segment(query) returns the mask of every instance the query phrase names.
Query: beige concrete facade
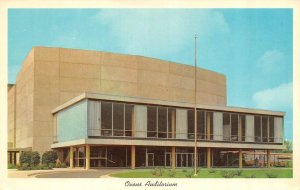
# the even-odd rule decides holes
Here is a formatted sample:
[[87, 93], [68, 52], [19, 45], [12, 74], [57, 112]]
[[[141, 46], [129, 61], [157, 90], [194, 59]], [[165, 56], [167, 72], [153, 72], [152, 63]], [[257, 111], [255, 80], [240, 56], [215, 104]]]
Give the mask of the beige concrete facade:
[[[193, 103], [194, 99], [194, 67], [180, 64], [146, 57], [117, 54], [113, 53], [59, 48], [34, 47], [29, 53], [23, 63], [22, 68], [18, 75], [15, 86], [10, 89], [8, 97], [9, 109], [8, 115], [9, 121], [8, 127], [9, 135], [9, 146], [16, 148], [24, 148], [31, 147], [33, 151], [38, 151], [42, 152], [48, 150], [53, 142], [53, 121], [52, 110], [67, 101], [85, 92], [89, 92], [154, 99], [168, 101]], [[203, 69], [198, 68], [197, 73], [197, 103], [204, 105], [221, 106], [226, 106], [226, 77], [221, 74]]]

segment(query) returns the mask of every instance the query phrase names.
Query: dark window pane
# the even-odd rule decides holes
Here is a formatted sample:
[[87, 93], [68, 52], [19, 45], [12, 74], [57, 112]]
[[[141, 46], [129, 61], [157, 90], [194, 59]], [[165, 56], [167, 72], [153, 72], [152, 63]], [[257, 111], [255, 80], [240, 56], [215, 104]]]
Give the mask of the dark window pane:
[[255, 116], [254, 119], [254, 128], [255, 142], [261, 142], [261, 116]]
[[133, 105], [125, 104], [125, 136], [132, 136], [132, 122], [133, 122], [132, 120], [133, 114], [134, 108], [133, 110]]
[[237, 141], [238, 139], [238, 115], [236, 114], [231, 114], [231, 140], [233, 141]]
[[245, 115], [239, 115], [240, 118], [241, 132], [242, 137], [241, 138], [242, 141], [245, 141], [245, 132], [246, 128], [245, 119]]
[[197, 133], [198, 139], [205, 139], [205, 118], [204, 120], [205, 116], [205, 112], [203, 111], [197, 111]]
[[147, 136], [150, 137], [157, 137], [157, 107], [149, 106], [147, 108]]
[[101, 134], [104, 136], [111, 136], [112, 134], [112, 103], [108, 102], [101, 102]]
[[264, 142], [268, 142], [268, 117], [264, 117], [266, 116], [262, 117], [262, 141]]
[[113, 106], [113, 136], [124, 136], [124, 104], [116, 103], [114, 103]]
[[158, 107], [158, 135], [159, 138], [167, 138], [167, 108], [163, 107]]
[[194, 114], [194, 110], [188, 110], [187, 115], [188, 113], [188, 137], [189, 139], [193, 139], [195, 138], [194, 135], [194, 130], [195, 132], [194, 127], [195, 129], [194, 122], [194, 117], [195, 119]]
[[[176, 133], [176, 109], [172, 108], [168, 108], [168, 138], [172, 138], [172, 132], [174, 132], [174, 136]], [[173, 127], [171, 126], [174, 125]], [[175, 139], [175, 135], [174, 137]]]
[[274, 142], [274, 118], [275, 117], [271, 116], [269, 118], [270, 125], [269, 123], [269, 135], [270, 139], [269, 137], [269, 142]]
[[230, 127], [231, 129], [230, 124], [230, 114], [228, 113], [223, 113], [223, 140], [228, 141], [230, 140], [230, 134], [231, 132], [230, 129], [231, 131]]

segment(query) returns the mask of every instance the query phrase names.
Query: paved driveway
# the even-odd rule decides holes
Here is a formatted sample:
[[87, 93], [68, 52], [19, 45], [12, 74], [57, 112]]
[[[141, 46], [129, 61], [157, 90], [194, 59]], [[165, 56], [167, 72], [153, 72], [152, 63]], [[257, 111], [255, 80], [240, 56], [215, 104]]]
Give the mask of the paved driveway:
[[100, 169], [96, 170], [91, 170], [86, 171], [84, 170], [78, 171], [74, 171], [70, 170], [68, 171], [54, 172], [52, 173], [38, 174], [33, 177], [40, 178], [94, 178], [105, 177], [109, 177], [105, 175], [107, 175], [111, 173], [116, 173], [121, 171], [125, 171], [127, 169]]

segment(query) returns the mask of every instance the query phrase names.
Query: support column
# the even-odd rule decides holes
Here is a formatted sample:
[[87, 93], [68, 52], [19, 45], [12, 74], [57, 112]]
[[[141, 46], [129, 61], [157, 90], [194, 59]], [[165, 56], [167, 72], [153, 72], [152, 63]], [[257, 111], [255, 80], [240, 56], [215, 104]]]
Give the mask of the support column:
[[211, 115], [207, 114], [206, 121], [206, 127], [207, 131], [206, 129], [207, 135], [206, 133], [207, 139], [208, 140], [210, 140], [210, 116]]
[[267, 150], [267, 168], [270, 168], [270, 150]]
[[243, 166], [242, 165], [242, 159], [243, 161], [242, 153], [242, 149], [239, 149], [239, 167], [241, 170]]
[[211, 148], [207, 148], [207, 167], [208, 169], [211, 168]]
[[74, 168], [74, 164], [73, 160], [74, 156], [73, 150], [73, 146], [71, 146], [70, 149], [70, 154], [69, 152], [70, 156], [70, 163], [69, 161], [70, 165], [70, 168]]
[[20, 158], [21, 152], [17, 152], [16, 155], [16, 165], [20, 166]]
[[86, 145], [86, 153], [85, 158], [86, 156], [86, 163], [85, 161], [86, 164], [85, 170], [86, 168], [86, 170], [90, 169], [90, 145]]
[[176, 166], [176, 146], [175, 148], [173, 145], [171, 154], [172, 164], [172, 169], [175, 170]]
[[135, 149], [136, 151], [135, 147], [136, 149], [135, 145], [132, 145], [131, 148], [131, 169], [135, 169], [135, 154], [136, 152]]

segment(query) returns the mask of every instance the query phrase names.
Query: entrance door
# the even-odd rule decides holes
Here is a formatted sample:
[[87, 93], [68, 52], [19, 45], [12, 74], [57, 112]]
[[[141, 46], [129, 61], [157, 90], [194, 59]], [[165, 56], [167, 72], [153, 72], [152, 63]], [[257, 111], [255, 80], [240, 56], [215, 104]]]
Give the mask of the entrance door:
[[148, 167], [153, 167], [154, 165], [154, 153], [147, 153], [148, 161]]

